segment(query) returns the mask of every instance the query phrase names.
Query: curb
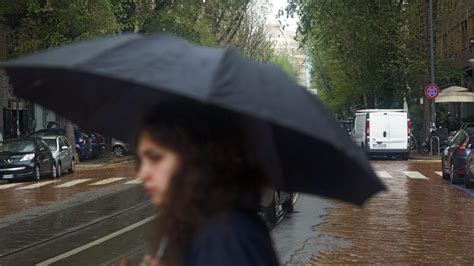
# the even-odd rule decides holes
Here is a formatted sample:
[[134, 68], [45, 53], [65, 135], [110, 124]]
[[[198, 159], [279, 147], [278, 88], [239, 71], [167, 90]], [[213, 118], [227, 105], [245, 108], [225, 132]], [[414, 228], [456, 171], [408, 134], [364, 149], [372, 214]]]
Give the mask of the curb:
[[102, 163], [97, 164], [89, 163], [84, 163], [78, 164], [76, 165], [76, 169], [84, 169], [97, 168], [101, 168], [117, 164], [131, 161], [134, 159], [132, 158], [123, 158], [123, 159], [112, 162]]

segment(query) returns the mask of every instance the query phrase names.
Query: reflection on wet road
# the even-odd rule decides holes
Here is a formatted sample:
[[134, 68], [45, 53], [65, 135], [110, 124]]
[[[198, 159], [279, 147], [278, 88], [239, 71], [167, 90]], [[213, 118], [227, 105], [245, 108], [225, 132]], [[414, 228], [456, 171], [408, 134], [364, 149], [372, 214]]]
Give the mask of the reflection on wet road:
[[442, 263], [471, 264], [474, 260], [474, 198], [464, 191], [454, 188], [440, 178], [440, 162], [418, 162], [381, 161], [373, 163], [374, 168], [383, 179], [388, 188], [387, 192], [381, 193], [369, 201], [363, 209], [345, 204], [338, 204], [329, 210], [330, 215], [325, 218], [326, 224], [319, 226], [318, 230], [323, 233], [351, 243], [351, 246], [313, 254], [313, 259], [319, 263], [360, 263], [364, 264], [373, 263]]
[[[295, 212], [284, 219], [272, 230], [271, 234], [280, 262], [284, 265], [393, 263], [398, 264], [426, 263], [431, 264], [471, 264], [474, 260], [474, 196], [474, 192], [461, 187], [454, 187], [441, 180], [440, 163], [431, 161], [374, 161], [372, 165], [388, 187], [388, 191], [381, 193], [369, 201], [363, 208], [306, 195], [300, 195], [295, 207]], [[147, 248], [146, 240], [149, 233], [146, 220], [156, 212], [151, 208], [138, 180], [134, 178], [129, 162], [112, 167], [81, 171], [55, 180], [6, 184], [0, 184], [0, 197], [7, 207], [0, 210], [0, 228], [4, 233], [0, 235], [0, 265], [15, 265], [19, 262], [30, 264], [46, 261], [54, 261], [59, 264], [76, 265], [116, 265], [121, 256], [127, 256], [135, 266]], [[139, 224], [128, 231], [128, 227]]]

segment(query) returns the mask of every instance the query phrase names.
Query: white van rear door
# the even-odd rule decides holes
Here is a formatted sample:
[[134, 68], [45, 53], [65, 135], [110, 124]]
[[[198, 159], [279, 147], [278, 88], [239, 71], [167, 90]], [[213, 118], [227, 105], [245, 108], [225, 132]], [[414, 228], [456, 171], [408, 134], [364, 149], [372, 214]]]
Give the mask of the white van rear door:
[[375, 113], [370, 113], [370, 120], [369, 124], [370, 134], [370, 149], [374, 150], [381, 149], [387, 149], [388, 145], [388, 137], [387, 133], [388, 129], [388, 121], [385, 114], [381, 112]]
[[406, 150], [408, 146], [408, 127], [407, 122], [408, 124], [407, 114], [402, 112], [387, 113], [388, 129], [389, 127], [388, 134], [388, 149], [395, 149]]

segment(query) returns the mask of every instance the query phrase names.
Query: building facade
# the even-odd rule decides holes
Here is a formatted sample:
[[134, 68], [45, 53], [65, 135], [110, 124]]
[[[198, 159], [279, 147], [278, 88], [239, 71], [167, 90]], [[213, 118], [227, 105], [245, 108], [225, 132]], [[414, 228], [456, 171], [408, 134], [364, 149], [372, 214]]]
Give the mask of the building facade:
[[279, 55], [287, 56], [294, 69], [296, 73], [297, 82], [301, 85], [309, 88], [307, 76], [307, 66], [303, 49], [300, 48], [300, 43], [296, 40], [296, 36], [294, 32], [285, 30], [278, 24], [269, 24], [265, 26], [268, 38], [274, 43], [275, 52]]
[[[13, 93], [12, 87], [9, 83], [8, 78], [5, 72], [0, 70], [0, 131], [4, 138], [13, 138], [30, 134], [31, 133], [40, 129], [46, 128], [48, 122], [51, 121], [59, 122], [59, 118], [55, 113], [40, 106], [16, 97]], [[5, 61], [8, 57], [8, 30], [0, 17], [0, 61]]]
[[437, 0], [437, 7], [436, 40], [436, 54], [437, 58], [452, 58], [457, 68], [464, 70], [465, 75], [462, 79], [462, 84], [456, 84], [469, 88], [473, 91], [474, 82], [470, 82], [473, 76], [472, 70], [474, 65], [468, 61], [474, 58], [474, 0]]
[[[464, 91], [457, 94], [468, 94], [474, 92], [474, 0], [438, 0], [436, 3], [436, 22], [435, 26], [436, 36], [436, 59], [452, 59], [455, 68], [461, 70], [461, 74], [455, 77], [449, 78], [445, 81], [447, 89], [458, 88]], [[453, 97], [452, 102], [446, 102], [449, 111], [454, 118], [461, 121], [470, 121], [474, 119], [474, 102], [470, 101], [466, 101], [463, 97]]]

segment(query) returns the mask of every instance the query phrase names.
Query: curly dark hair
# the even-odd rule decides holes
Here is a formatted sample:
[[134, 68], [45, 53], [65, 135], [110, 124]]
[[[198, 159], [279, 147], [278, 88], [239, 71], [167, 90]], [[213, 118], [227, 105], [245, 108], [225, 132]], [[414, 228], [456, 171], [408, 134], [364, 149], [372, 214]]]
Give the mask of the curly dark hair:
[[249, 154], [248, 143], [244, 137], [241, 119], [236, 115], [217, 107], [177, 104], [161, 106], [151, 111], [143, 120], [139, 129], [139, 133], [147, 132], [157, 143], [176, 152], [181, 160], [181, 167], [176, 175], [172, 179], [162, 204], [159, 208], [159, 215], [156, 222], [155, 232], [151, 245], [153, 251], [157, 249], [160, 239], [167, 236], [168, 244], [163, 259], [167, 265], [180, 265], [185, 252], [189, 245], [196, 230], [215, 214], [238, 208], [258, 209], [263, 187], [268, 181]]

